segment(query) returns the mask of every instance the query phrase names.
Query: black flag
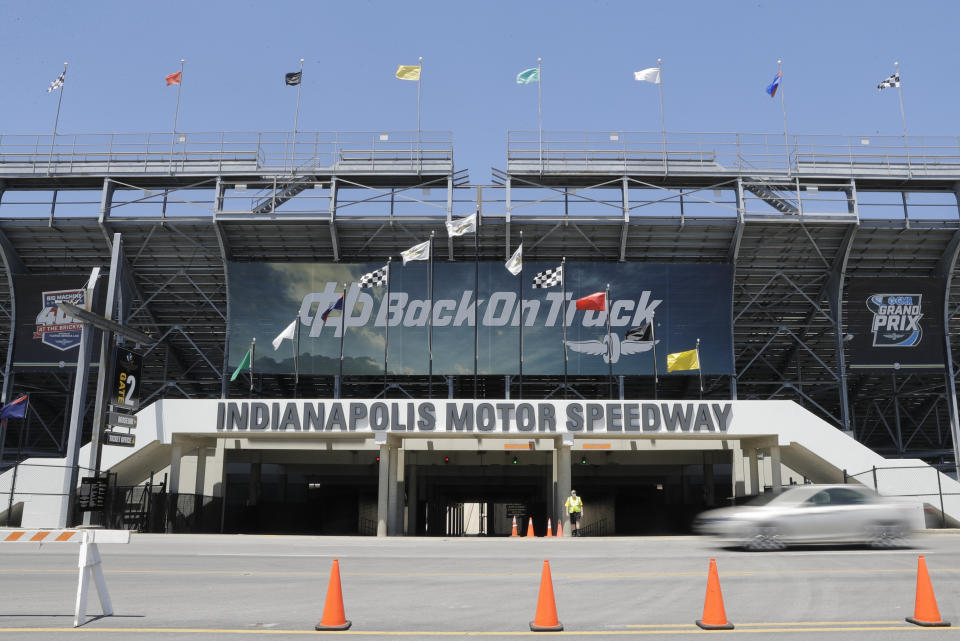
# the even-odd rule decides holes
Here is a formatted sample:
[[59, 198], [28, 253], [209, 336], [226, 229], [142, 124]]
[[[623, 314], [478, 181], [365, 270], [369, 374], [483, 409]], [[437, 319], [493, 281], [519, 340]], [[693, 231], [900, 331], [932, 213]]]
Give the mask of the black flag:
[[638, 342], [644, 342], [652, 340], [651, 324], [645, 320], [640, 326], [631, 328], [625, 332], [625, 341]]
[[288, 86], [296, 86], [301, 84], [302, 72], [297, 72], [285, 73], [285, 84]]

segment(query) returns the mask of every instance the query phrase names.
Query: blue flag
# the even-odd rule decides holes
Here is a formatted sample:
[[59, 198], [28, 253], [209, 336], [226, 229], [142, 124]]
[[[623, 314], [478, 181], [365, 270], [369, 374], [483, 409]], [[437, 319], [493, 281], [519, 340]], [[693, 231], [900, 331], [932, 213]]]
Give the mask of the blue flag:
[[343, 310], [343, 294], [341, 293], [336, 301], [331, 305], [321, 314], [321, 318], [323, 322], [326, 322], [329, 315], [332, 311], [337, 310]]
[[776, 76], [771, 83], [767, 86], [765, 91], [769, 94], [772, 99], [774, 97], [780, 85], [782, 74], [779, 70]]
[[23, 395], [4, 406], [0, 411], [0, 419], [15, 418], [24, 418], [28, 402], [28, 395]]

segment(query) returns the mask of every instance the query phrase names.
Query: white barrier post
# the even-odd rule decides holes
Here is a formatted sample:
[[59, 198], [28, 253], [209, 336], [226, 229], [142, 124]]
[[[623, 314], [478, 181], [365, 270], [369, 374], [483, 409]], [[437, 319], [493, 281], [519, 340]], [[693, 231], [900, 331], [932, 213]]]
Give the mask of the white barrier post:
[[95, 582], [98, 595], [104, 616], [110, 616], [114, 613], [104, 576], [99, 551], [92, 532], [86, 530], [82, 535], [79, 559], [79, 573], [74, 623], [75, 628], [86, 622], [87, 596], [91, 576]]

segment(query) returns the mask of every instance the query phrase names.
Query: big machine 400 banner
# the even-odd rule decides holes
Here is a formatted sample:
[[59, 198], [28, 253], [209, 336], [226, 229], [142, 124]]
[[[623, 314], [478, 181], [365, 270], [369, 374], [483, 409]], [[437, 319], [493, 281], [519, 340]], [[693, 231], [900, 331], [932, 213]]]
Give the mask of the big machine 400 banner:
[[[478, 370], [480, 374], [517, 374], [520, 364], [520, 324], [522, 318], [523, 374], [563, 374], [563, 318], [567, 325], [568, 370], [571, 375], [606, 374], [611, 361], [615, 374], [654, 374], [654, 352], [659, 373], [666, 375], [666, 354], [694, 349], [700, 338], [700, 362], [704, 374], [733, 374], [731, 319], [733, 269], [728, 264], [565, 263], [566, 306], [562, 300], [562, 287], [532, 288], [534, 275], [560, 263], [525, 263], [522, 274], [514, 277], [499, 261], [479, 263], [479, 305], [475, 313], [474, 262], [434, 264], [433, 327], [433, 373], [467, 375], [474, 372], [474, 314], [478, 321]], [[338, 373], [342, 329], [345, 375], [383, 374], [385, 341], [389, 340], [387, 358], [390, 374], [422, 375], [428, 372], [430, 301], [428, 286], [429, 262], [421, 261], [402, 266], [399, 261], [391, 264], [389, 305], [385, 279], [376, 286], [360, 288], [360, 276], [384, 267], [384, 263], [344, 264], [235, 263], [229, 265], [230, 368], [237, 366], [256, 337], [254, 371], [265, 373], [293, 373], [293, 351], [298, 344], [301, 375]], [[610, 284], [610, 330], [607, 334], [607, 311], [576, 310], [575, 300], [604, 290]], [[292, 340], [273, 341], [297, 318]], [[336, 305], [346, 283], [345, 303]], [[655, 322], [652, 333], [644, 330], [651, 319]]]
[[81, 337], [82, 324], [68, 315], [60, 306], [61, 301], [85, 308], [90, 308], [83, 277], [69, 278], [54, 276], [14, 275], [14, 290], [16, 298], [16, 310], [13, 366], [25, 369], [44, 369], [75, 366]]

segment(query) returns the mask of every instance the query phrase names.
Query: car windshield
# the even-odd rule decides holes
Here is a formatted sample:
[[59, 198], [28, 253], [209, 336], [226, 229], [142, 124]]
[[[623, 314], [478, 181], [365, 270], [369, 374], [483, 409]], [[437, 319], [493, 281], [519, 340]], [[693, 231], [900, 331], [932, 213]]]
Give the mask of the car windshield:
[[780, 492], [774, 492], [772, 491], [761, 494], [746, 502], [745, 505], [752, 506], [761, 506], [776, 502], [780, 502], [782, 500], [786, 493], [782, 491]]
[[817, 490], [812, 486], [796, 486], [790, 488], [784, 489], [778, 492], [770, 491], [759, 495], [744, 504], [755, 507], [776, 504], [799, 504], [811, 496]]

